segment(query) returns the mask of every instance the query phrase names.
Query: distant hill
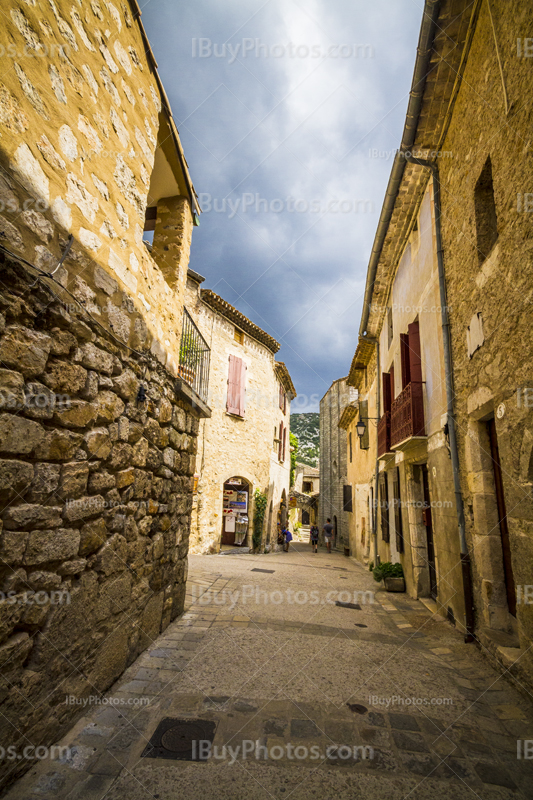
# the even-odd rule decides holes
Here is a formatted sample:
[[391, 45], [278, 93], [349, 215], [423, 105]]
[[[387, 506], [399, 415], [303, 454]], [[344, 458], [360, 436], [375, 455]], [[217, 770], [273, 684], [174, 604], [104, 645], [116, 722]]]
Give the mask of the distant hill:
[[299, 414], [291, 414], [290, 420], [291, 428], [291, 432], [296, 435], [299, 441], [299, 448], [297, 456], [297, 461], [314, 467], [318, 467], [319, 457], [319, 413], [303, 413]]

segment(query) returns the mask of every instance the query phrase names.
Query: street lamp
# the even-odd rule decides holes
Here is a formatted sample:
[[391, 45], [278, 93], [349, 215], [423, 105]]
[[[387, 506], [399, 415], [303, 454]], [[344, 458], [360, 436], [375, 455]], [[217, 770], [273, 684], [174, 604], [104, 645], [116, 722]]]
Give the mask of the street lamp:
[[357, 434], [361, 440], [364, 435], [366, 430], [366, 426], [364, 420], [360, 419], [357, 424], [356, 427]]

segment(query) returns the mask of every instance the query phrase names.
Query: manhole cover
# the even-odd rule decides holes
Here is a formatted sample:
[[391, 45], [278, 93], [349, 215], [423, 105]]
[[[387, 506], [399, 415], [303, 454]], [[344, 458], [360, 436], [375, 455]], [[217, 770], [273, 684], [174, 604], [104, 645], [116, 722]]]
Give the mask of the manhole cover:
[[250, 571], [265, 573], [274, 573], [275, 571], [273, 570], [257, 568], [254, 568]]
[[208, 757], [205, 744], [201, 746], [200, 742], [207, 742], [212, 743], [216, 729], [216, 723], [208, 720], [192, 719], [185, 720], [179, 719], [165, 718], [160, 722], [140, 757], [198, 761], [205, 761]]

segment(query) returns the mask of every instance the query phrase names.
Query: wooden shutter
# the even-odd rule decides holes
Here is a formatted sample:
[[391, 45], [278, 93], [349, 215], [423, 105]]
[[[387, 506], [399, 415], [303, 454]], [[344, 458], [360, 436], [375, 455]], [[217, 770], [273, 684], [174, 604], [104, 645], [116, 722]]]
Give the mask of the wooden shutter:
[[409, 344], [409, 338], [408, 334], [400, 334], [400, 346], [401, 364], [402, 386], [402, 390], [411, 382], [410, 371]]
[[233, 414], [239, 415], [239, 405], [240, 391], [239, 387], [240, 383], [241, 365], [241, 359], [230, 354], [229, 359], [228, 386], [227, 397], [227, 412]]
[[282, 455], [282, 459], [283, 463], [285, 461], [286, 453], [286, 436], [287, 430], [285, 426], [284, 425], [283, 434], [283, 442]]
[[343, 510], [347, 512], [353, 512], [352, 499], [352, 485], [343, 485]]
[[383, 372], [382, 375], [383, 402], [383, 413], [390, 412], [391, 408], [390, 378], [390, 374]]
[[365, 431], [364, 435], [360, 438], [360, 449], [368, 450], [370, 446], [370, 422], [368, 419], [368, 401], [359, 401], [359, 417], [364, 420], [365, 424]]
[[238, 359], [240, 362], [240, 369], [239, 392], [238, 396], [239, 406], [239, 412], [238, 412], [241, 417], [244, 417], [245, 413], [246, 382], [246, 373], [247, 367], [245, 363], [242, 359]]
[[381, 526], [382, 540], [388, 543], [390, 540], [389, 507], [388, 496], [388, 482], [386, 473], [381, 476], [379, 490], [381, 518]]
[[400, 479], [399, 468], [397, 467], [393, 475], [394, 514], [394, 518], [396, 539], [396, 546], [399, 553], [404, 553], [404, 544], [402, 518], [400, 483]]
[[394, 401], [395, 397], [395, 383], [394, 368], [394, 364], [392, 364], [390, 368], [389, 374], [390, 378], [390, 386], [391, 404], [392, 406], [392, 401]]
[[408, 325], [409, 351], [410, 377], [411, 382], [422, 382], [421, 355], [419, 325], [418, 321]]
[[279, 432], [278, 453], [278, 460], [282, 462], [283, 444], [283, 436], [284, 432], [283, 427], [284, 429], [283, 420], [280, 424]]

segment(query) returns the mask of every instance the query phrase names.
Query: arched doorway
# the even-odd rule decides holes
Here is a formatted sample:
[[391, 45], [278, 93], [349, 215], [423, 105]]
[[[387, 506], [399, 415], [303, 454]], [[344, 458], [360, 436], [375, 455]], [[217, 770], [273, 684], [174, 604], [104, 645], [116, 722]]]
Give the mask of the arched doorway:
[[244, 477], [234, 476], [226, 481], [223, 486], [223, 512], [221, 545], [246, 546], [249, 527], [249, 513], [251, 488], [250, 484]]
[[302, 525], [308, 526], [310, 523], [310, 516], [309, 511], [304, 509], [303, 511], [302, 509]]

